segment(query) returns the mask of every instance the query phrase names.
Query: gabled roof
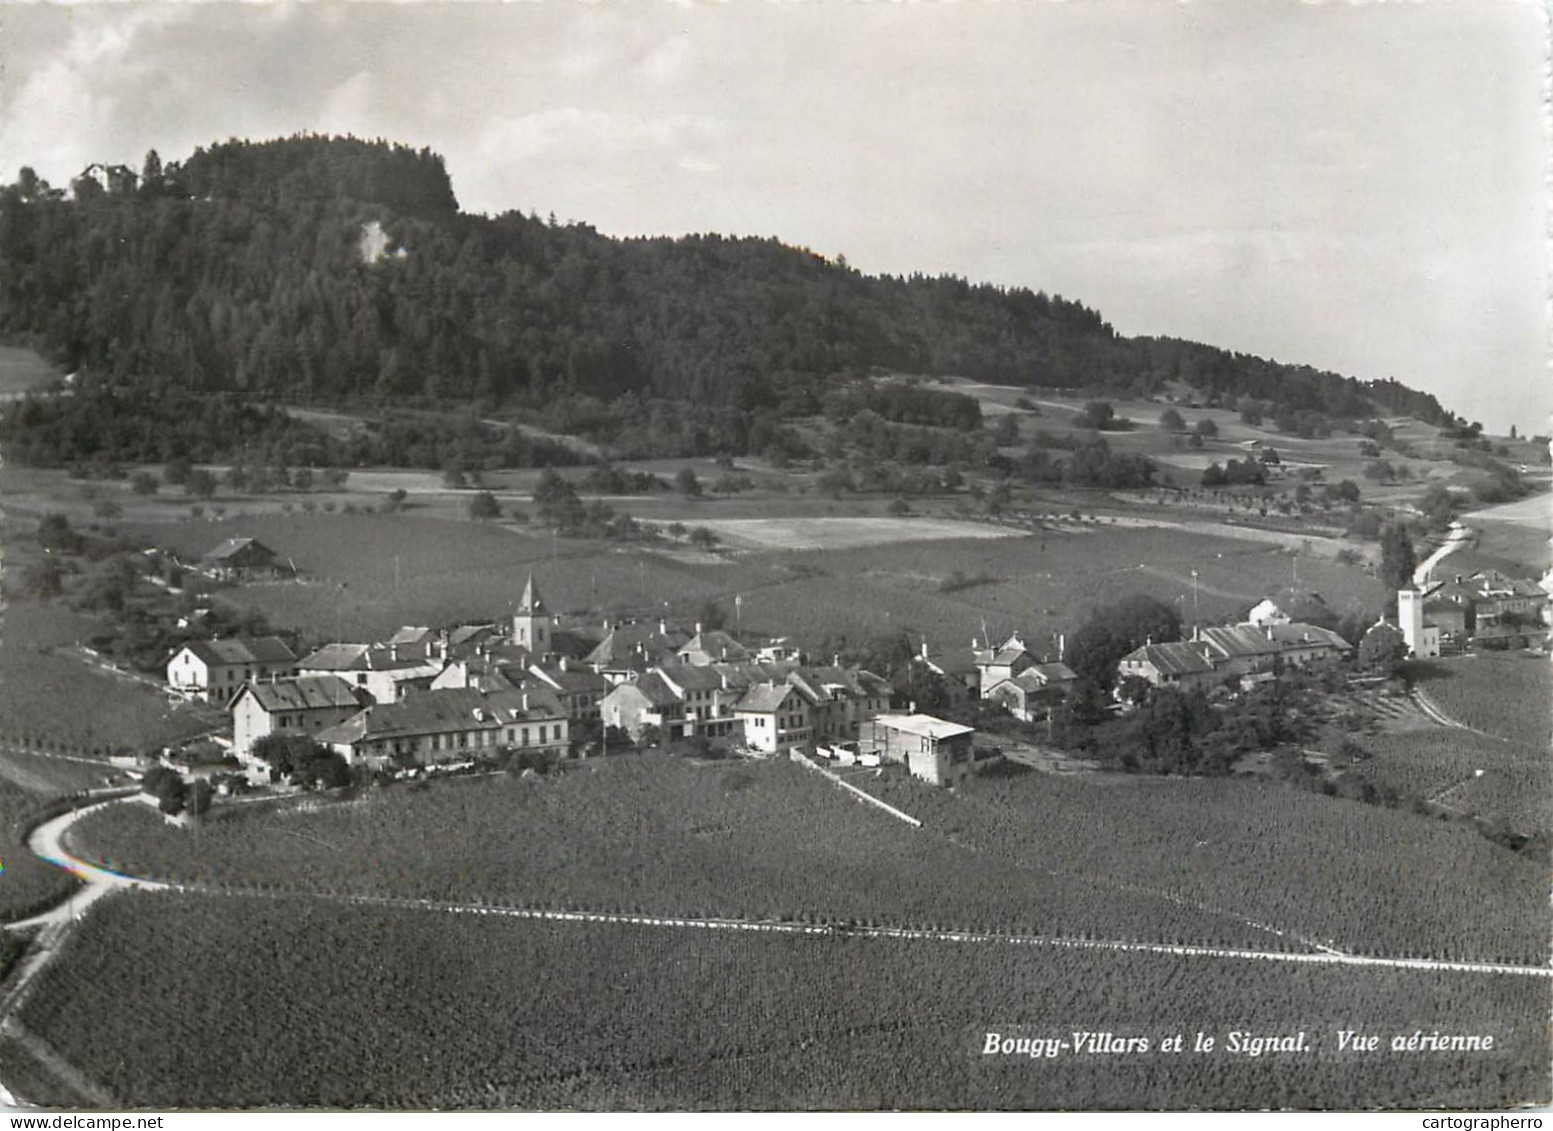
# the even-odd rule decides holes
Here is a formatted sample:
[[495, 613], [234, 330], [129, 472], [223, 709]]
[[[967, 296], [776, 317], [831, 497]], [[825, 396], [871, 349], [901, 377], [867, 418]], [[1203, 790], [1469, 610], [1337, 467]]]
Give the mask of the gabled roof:
[[721, 676], [710, 667], [679, 663], [658, 665], [653, 671], [681, 692], [720, 690], [723, 685]]
[[281, 638], [279, 637], [231, 638], [212, 640], [190, 640], [183, 646], [207, 665], [263, 663], [289, 663], [297, 659], [296, 654]]
[[789, 661], [749, 662], [734, 664], [714, 664], [709, 666], [722, 677], [725, 687], [732, 689], [745, 689], [757, 683], [779, 683], [785, 681], [787, 674], [797, 668], [796, 663]]
[[596, 672], [557, 667], [545, 668], [530, 666], [527, 670], [532, 677], [568, 694], [603, 693], [609, 691], [610, 683], [604, 676]]
[[1352, 647], [1344, 638], [1334, 631], [1319, 626], [1295, 622], [1285, 625], [1269, 626], [1274, 641], [1286, 649], [1315, 646], [1331, 648], [1346, 652]]
[[330, 643], [319, 647], [299, 661], [299, 667], [306, 670], [327, 671], [348, 671], [367, 670], [369, 666], [367, 658], [370, 646], [366, 644], [348, 643]]
[[454, 627], [448, 634], [448, 642], [451, 647], [459, 647], [469, 643], [479, 641], [495, 633], [495, 626], [490, 624], [467, 624]]
[[686, 643], [688, 638], [676, 629], [660, 627], [657, 622], [620, 625], [612, 628], [603, 639], [586, 657], [586, 662], [602, 666], [626, 665], [633, 656], [644, 656], [654, 662], [667, 659]]
[[1042, 685], [1075, 681], [1078, 675], [1062, 662], [1048, 662], [1034, 665], [1020, 674], [1019, 679], [1031, 678], [1039, 680]]
[[517, 722], [540, 721], [565, 718], [565, 712], [553, 695], [541, 689], [501, 691], [487, 694], [472, 687], [419, 693], [396, 702], [371, 706], [345, 722], [318, 735], [320, 742], [358, 741], [464, 731], [495, 729]]
[[621, 686], [629, 686], [642, 695], [651, 706], [658, 708], [680, 705], [682, 701], [680, 694], [656, 672], [647, 672], [630, 684]]
[[1273, 621], [1266, 627], [1259, 627], [1247, 624], [1205, 627], [1199, 630], [1199, 637], [1227, 658], [1268, 656], [1276, 654], [1282, 649], [1269, 635], [1269, 629], [1280, 626], [1281, 622]]
[[717, 661], [736, 662], [748, 659], [751, 654], [749, 650], [727, 633], [720, 630], [700, 631], [678, 650], [681, 656], [691, 653], [702, 653]]
[[300, 677], [255, 683], [247, 686], [234, 697], [233, 704], [246, 696], [251, 696], [265, 712], [298, 711], [364, 706], [372, 702], [369, 695], [335, 675]]
[[1174, 675], [1207, 674], [1214, 670], [1198, 648], [1187, 642], [1173, 642], [1169, 643], [1144, 645], [1123, 657], [1123, 662], [1150, 663], [1163, 674]]
[[1028, 658], [1033, 662], [1035, 658], [1022, 646], [1005, 645], [992, 654], [990, 658], [983, 662], [987, 665], [1007, 666], [1017, 662], [1022, 658]]
[[735, 707], [735, 712], [760, 713], [772, 713], [779, 709], [784, 701], [797, 692], [793, 685], [782, 683], [761, 683], [751, 686]]
[[233, 537], [225, 540], [204, 555], [201, 560], [207, 562], [219, 562], [227, 560], [246, 551], [270, 558], [275, 557], [275, 552], [253, 538], [241, 537]]
[[947, 676], [964, 676], [977, 671], [978, 667], [976, 650], [969, 648], [951, 648], [935, 654], [930, 654], [922, 661], [929, 667]]
[[408, 645], [428, 643], [435, 639], [436, 634], [433, 629], [423, 626], [402, 626], [388, 639], [387, 644]]

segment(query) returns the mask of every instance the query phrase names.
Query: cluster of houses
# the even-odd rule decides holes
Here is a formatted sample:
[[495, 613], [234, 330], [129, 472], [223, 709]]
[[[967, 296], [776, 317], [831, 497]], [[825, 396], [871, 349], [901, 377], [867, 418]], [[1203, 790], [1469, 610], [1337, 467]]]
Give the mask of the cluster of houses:
[[1272, 678], [1282, 667], [1300, 668], [1341, 659], [1353, 652], [1353, 646], [1336, 632], [1317, 625], [1295, 621], [1273, 601], [1267, 598], [1251, 609], [1245, 621], [1236, 624], [1195, 628], [1189, 640], [1159, 644], [1147, 643], [1121, 658], [1118, 673], [1119, 694], [1128, 679], [1139, 680], [1153, 687], [1171, 687], [1183, 690], [1206, 689], [1236, 678], [1246, 684]]
[[595, 645], [563, 631], [530, 577], [510, 625], [465, 625], [443, 630], [407, 626], [380, 643], [329, 643], [301, 656], [279, 637], [189, 641], [167, 663], [168, 686], [178, 694], [226, 704], [232, 717], [232, 750], [256, 781], [267, 779], [270, 768], [255, 747], [269, 734], [305, 736], [357, 766], [396, 768], [469, 761], [500, 749], [566, 756], [574, 749], [575, 724], [593, 718], [636, 741], [717, 742], [755, 753], [778, 754], [829, 743], [857, 742], [864, 723], [877, 721], [889, 733], [891, 685], [881, 677], [856, 667], [805, 664], [785, 640], [752, 650], [726, 633], [699, 627], [688, 633], [663, 621], [608, 625]]
[[1486, 570], [1467, 575], [1455, 575], [1449, 580], [1428, 580], [1423, 584], [1398, 591], [1398, 624], [1409, 653], [1419, 658], [1435, 658], [1468, 645], [1492, 646], [1515, 639], [1545, 638], [1553, 607], [1548, 591], [1532, 581], [1511, 577], [1496, 570]]
[[[581, 728], [596, 738], [623, 731], [634, 743], [712, 743], [756, 754], [807, 753], [865, 763], [898, 762], [927, 780], [951, 785], [985, 764], [970, 728], [915, 712], [890, 713], [896, 689], [885, 678], [857, 667], [808, 663], [785, 638], [753, 647], [717, 629], [684, 630], [665, 621], [604, 624], [601, 634], [586, 636], [564, 628], [530, 577], [510, 623], [403, 628], [378, 643], [329, 643], [301, 655], [280, 637], [190, 640], [169, 659], [166, 678], [172, 692], [226, 705], [232, 719], [232, 750], [255, 782], [271, 776], [258, 744], [269, 735], [304, 736], [358, 766], [385, 769], [468, 762], [501, 750], [565, 757], [582, 747]], [[1188, 690], [1271, 679], [1280, 670], [1342, 659], [1354, 646], [1330, 629], [1294, 620], [1271, 600], [1263, 600], [1238, 624], [1194, 628], [1190, 640], [1144, 644], [1120, 659], [1116, 695], [1125, 700], [1142, 685]], [[1441, 641], [1547, 619], [1550, 599], [1538, 586], [1488, 572], [1398, 593], [1398, 625], [1372, 628], [1400, 634], [1415, 657], [1440, 655]], [[980, 698], [1025, 721], [1046, 717], [1078, 678], [1060, 659], [1041, 658], [1016, 633], [999, 645], [973, 640], [971, 647], [932, 652], [925, 642], [912, 664], [939, 677], [952, 702]], [[232, 539], [205, 557], [206, 569], [281, 571], [274, 553], [248, 539]]]

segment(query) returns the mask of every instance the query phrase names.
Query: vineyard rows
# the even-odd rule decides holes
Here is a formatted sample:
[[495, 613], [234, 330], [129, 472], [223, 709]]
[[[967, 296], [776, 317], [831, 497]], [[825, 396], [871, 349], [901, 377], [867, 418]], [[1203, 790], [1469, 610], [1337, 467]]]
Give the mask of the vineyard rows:
[[926, 822], [920, 831], [869, 808], [789, 763], [696, 767], [676, 759], [650, 756], [597, 762], [555, 781], [499, 778], [370, 793], [355, 801], [318, 807], [228, 807], [194, 839], [135, 806], [114, 806], [84, 819], [71, 833], [77, 854], [128, 874], [205, 885], [677, 917], [789, 920], [924, 930], [965, 930], [1282, 951], [1336, 950], [1356, 954], [1537, 965], [1546, 961], [1545, 895], [1534, 865], [1474, 835], [1407, 814], [1241, 782], [1191, 781], [1097, 786], [1039, 775], [991, 782], [954, 794], [908, 782], [862, 778], [857, 783]]
[[[75, 1066], [90, 1066], [94, 1085], [130, 1106], [471, 1108], [1052, 1108], [1499, 1106], [1545, 1099], [1548, 980], [1414, 970], [1374, 971], [1264, 962], [1185, 963], [1173, 956], [1052, 949], [1033, 955], [1022, 947], [948, 947], [918, 940], [653, 929], [616, 924], [543, 922], [332, 904], [304, 898], [248, 899], [148, 894], [107, 899], [86, 918], [66, 960], [45, 970], [20, 1019]], [[1297, 1071], [1282, 1057], [1066, 1058], [1040, 1064], [980, 1054], [987, 1030], [1066, 1034], [1077, 1028], [1159, 1036], [1180, 1031], [1283, 1030], [1309, 1029], [1318, 1045]], [[1493, 1057], [1332, 1054], [1333, 1034], [1356, 1020], [1379, 1034], [1432, 1028], [1495, 1034], [1499, 1049]]]
[[[1300, 940], [1247, 922], [1233, 911], [1212, 912], [1147, 892], [1116, 890], [1097, 901], [1094, 882], [1050, 868], [1008, 869], [871, 809], [789, 762], [700, 768], [675, 758], [646, 756], [602, 761], [553, 781], [499, 778], [370, 793], [353, 803], [313, 808], [228, 807], [194, 839], [139, 806], [111, 806], [82, 820], [69, 835], [75, 853], [120, 873], [191, 884], [518, 906], [543, 910], [583, 908], [619, 914], [802, 921], [933, 930], [972, 930], [1192, 944], [1243, 949], [1307, 950]], [[900, 884], [901, 868], [909, 869], [914, 882]]]

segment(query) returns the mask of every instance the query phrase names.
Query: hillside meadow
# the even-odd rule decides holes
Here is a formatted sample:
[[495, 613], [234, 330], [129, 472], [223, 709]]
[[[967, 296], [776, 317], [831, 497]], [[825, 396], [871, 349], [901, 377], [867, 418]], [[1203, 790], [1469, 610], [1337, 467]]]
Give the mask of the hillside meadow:
[[[718, 602], [729, 624], [750, 633], [797, 636], [815, 646], [838, 637], [861, 641], [885, 632], [904, 631], [942, 646], [961, 645], [985, 626], [992, 636], [1023, 629], [1031, 643], [1049, 649], [1098, 605], [1138, 591], [1176, 606], [1186, 620], [1218, 621], [1240, 615], [1263, 596], [1291, 585], [1321, 593], [1335, 611], [1379, 609], [1379, 585], [1359, 568], [1254, 542], [1161, 528], [1137, 528], [1097, 523], [1062, 531], [994, 537], [913, 539], [910, 521], [894, 531], [868, 525], [869, 536], [899, 539], [855, 548], [694, 551], [668, 543], [616, 544], [552, 538], [540, 531], [406, 514], [294, 515], [130, 526], [135, 537], [196, 557], [230, 536], [255, 536], [302, 570], [301, 582], [259, 583], [222, 590], [221, 599], [261, 610], [277, 625], [298, 628], [314, 638], [380, 636], [400, 625], [498, 619], [509, 614], [530, 571], [554, 609], [592, 619], [624, 615], [693, 617], [707, 600]], [[977, 533], [1008, 535], [1008, 528], [983, 527]]]

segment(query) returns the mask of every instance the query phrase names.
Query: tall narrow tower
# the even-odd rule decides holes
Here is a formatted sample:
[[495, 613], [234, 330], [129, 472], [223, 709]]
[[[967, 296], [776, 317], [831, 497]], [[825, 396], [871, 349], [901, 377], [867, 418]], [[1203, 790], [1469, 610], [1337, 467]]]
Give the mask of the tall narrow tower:
[[533, 577], [530, 573], [519, 607], [513, 619], [513, 641], [526, 648], [537, 657], [541, 657], [551, 651], [552, 632], [554, 621], [536, 588]]

